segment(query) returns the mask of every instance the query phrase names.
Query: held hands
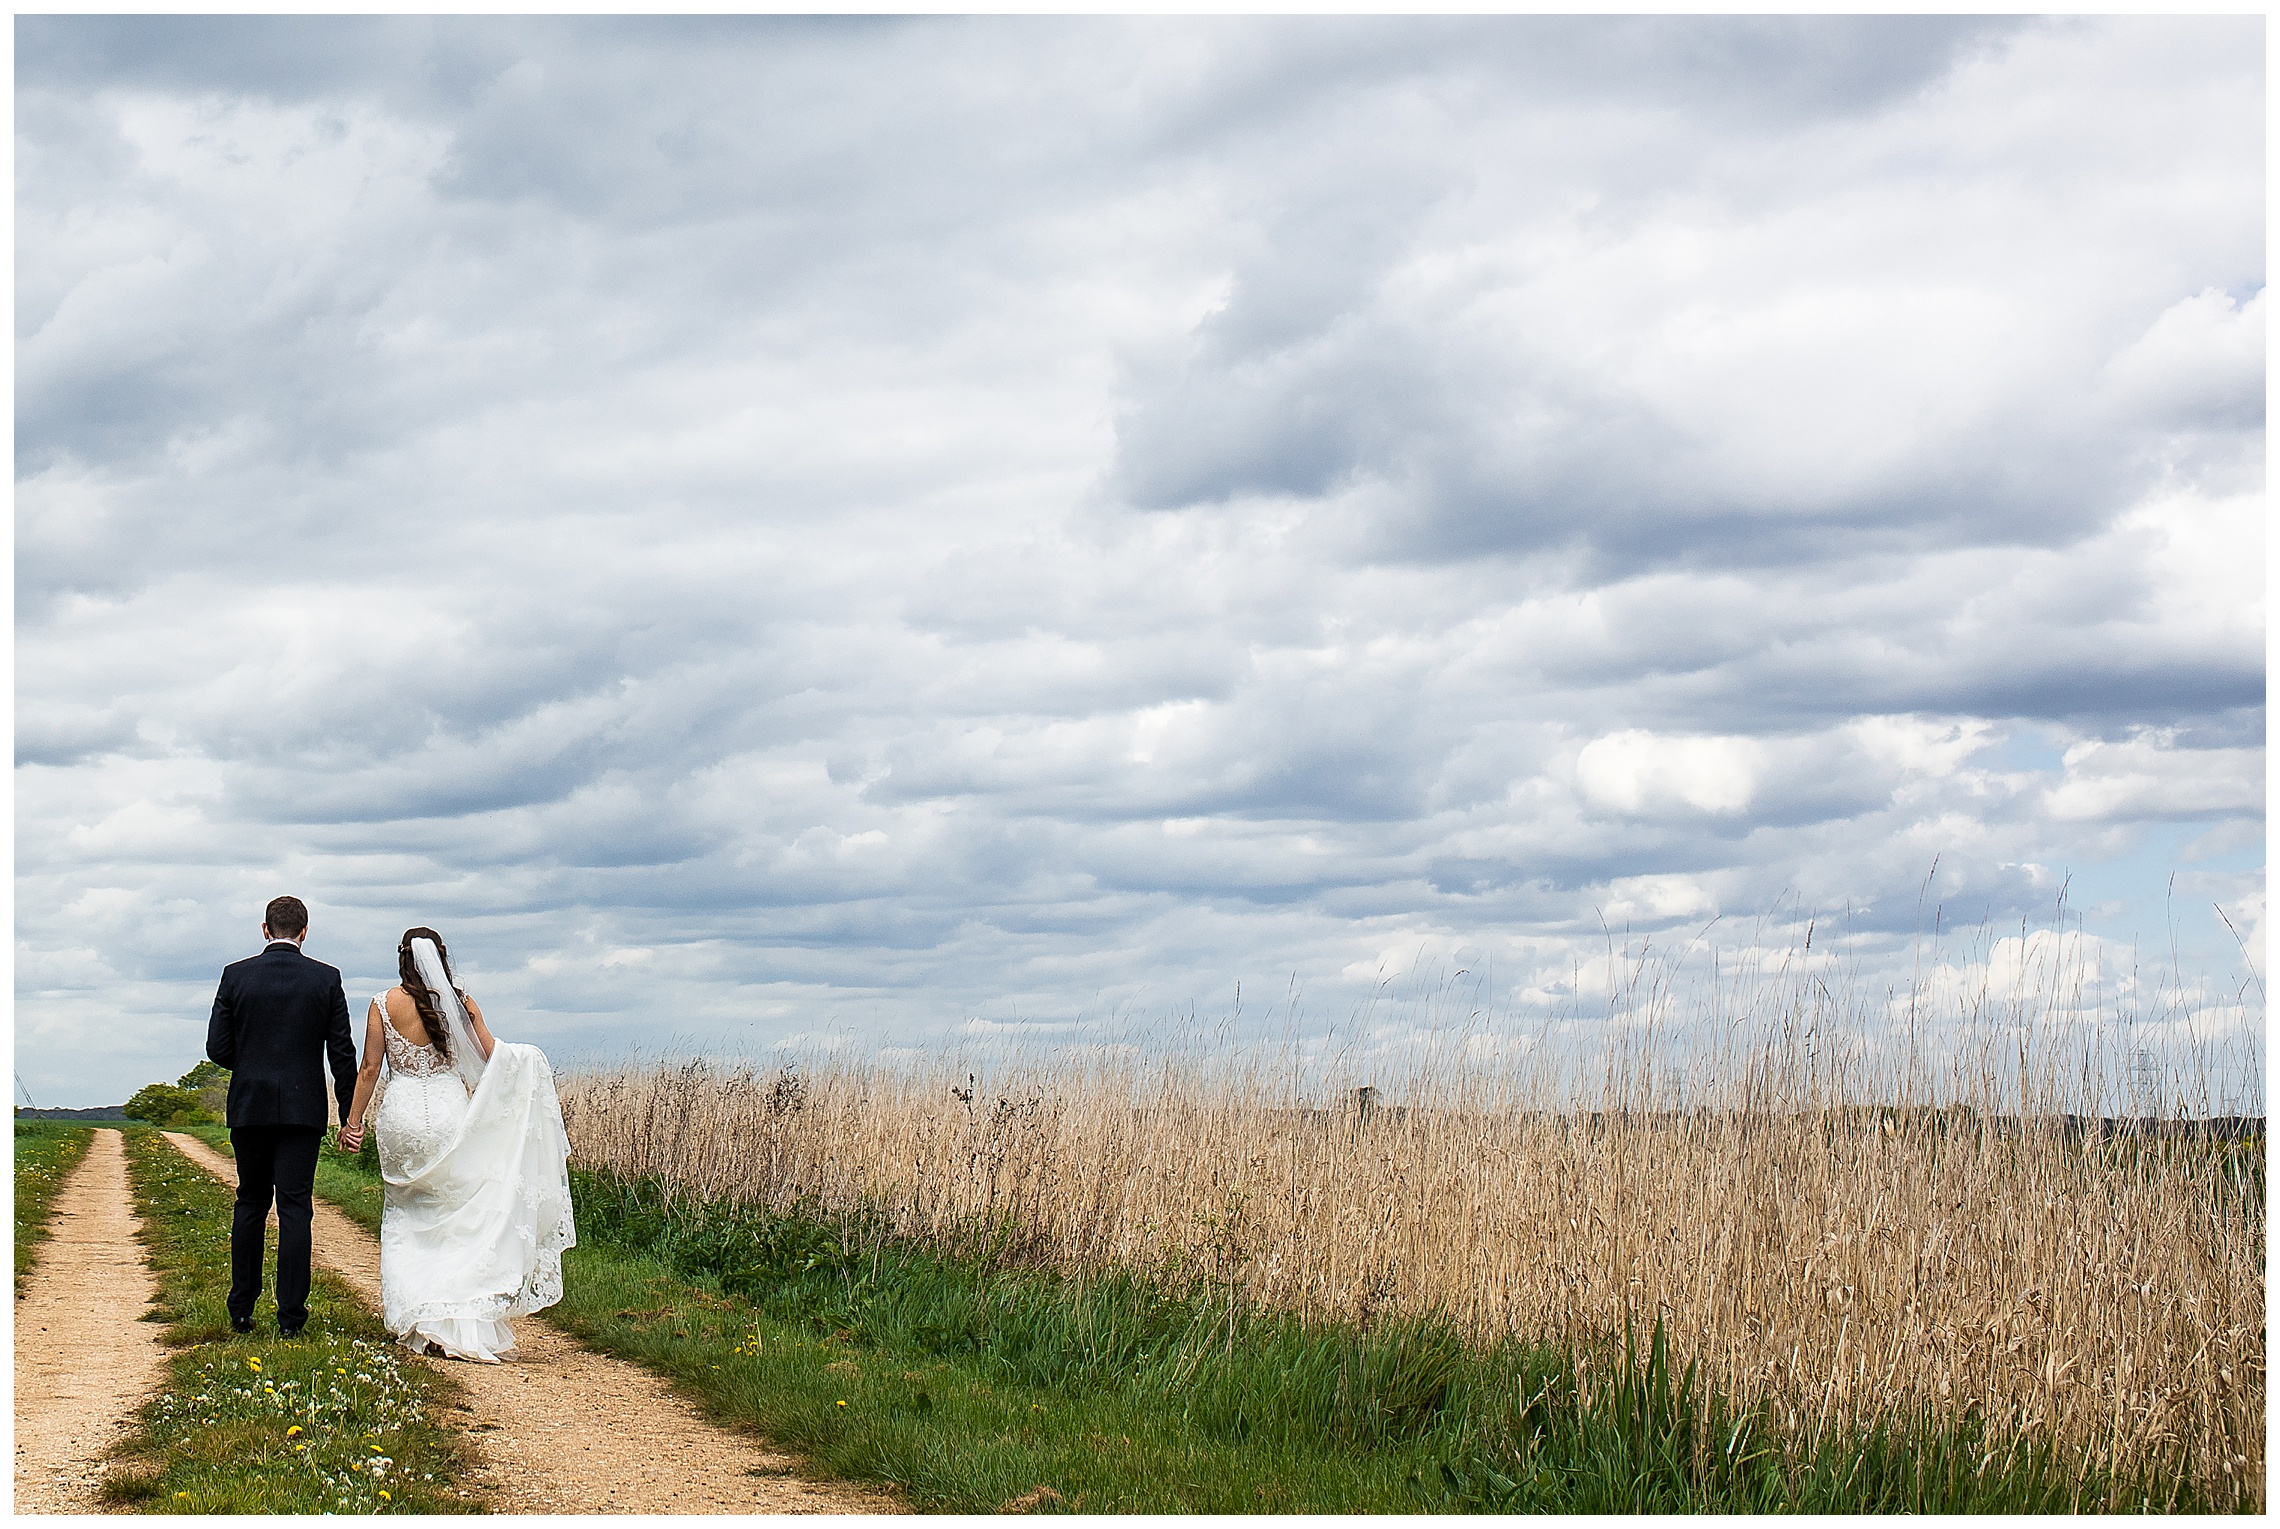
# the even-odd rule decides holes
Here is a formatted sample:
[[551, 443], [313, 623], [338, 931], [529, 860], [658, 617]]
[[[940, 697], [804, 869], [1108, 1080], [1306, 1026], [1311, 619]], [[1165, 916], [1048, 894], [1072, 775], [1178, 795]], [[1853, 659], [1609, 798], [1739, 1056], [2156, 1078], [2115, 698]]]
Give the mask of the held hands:
[[361, 1150], [364, 1132], [361, 1126], [351, 1128], [344, 1126], [337, 1135], [337, 1148], [345, 1155], [354, 1155]]

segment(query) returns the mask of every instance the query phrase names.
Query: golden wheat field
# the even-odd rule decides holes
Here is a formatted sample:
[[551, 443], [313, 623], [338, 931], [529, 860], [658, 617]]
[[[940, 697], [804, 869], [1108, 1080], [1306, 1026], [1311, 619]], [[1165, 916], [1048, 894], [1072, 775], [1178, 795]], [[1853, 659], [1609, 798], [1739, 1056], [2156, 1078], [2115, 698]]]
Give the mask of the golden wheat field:
[[2201, 1479], [2239, 1482], [2261, 1506], [2265, 1465], [2263, 1145], [2086, 1131], [2059, 1106], [2094, 1083], [2084, 1048], [2032, 1050], [2016, 1037], [1945, 1077], [1830, 1063], [1801, 1026], [1696, 1061], [1690, 1105], [1676, 1108], [1648, 1023], [1585, 1086], [1475, 1059], [1424, 1067], [1377, 1100], [1308, 1092], [1270, 1057], [1238, 1068], [1101, 1056], [1011, 1065], [736, 1071], [693, 1062], [566, 1077], [563, 1105], [579, 1162], [770, 1205], [875, 1206], [907, 1233], [952, 1240], [983, 1224], [1018, 1236], [1023, 1256], [1074, 1272], [1114, 1265], [1217, 1279], [1243, 1298], [1346, 1319], [1438, 1308], [1484, 1339], [1504, 1334], [1568, 1345], [1588, 1373], [1609, 1334], [1662, 1317], [1681, 1359], [1696, 1359], [1729, 1395], [1770, 1401], [1797, 1434], [1884, 1417], [1980, 1415], [1998, 1438], [2022, 1430], [2092, 1460], [2188, 1455]]

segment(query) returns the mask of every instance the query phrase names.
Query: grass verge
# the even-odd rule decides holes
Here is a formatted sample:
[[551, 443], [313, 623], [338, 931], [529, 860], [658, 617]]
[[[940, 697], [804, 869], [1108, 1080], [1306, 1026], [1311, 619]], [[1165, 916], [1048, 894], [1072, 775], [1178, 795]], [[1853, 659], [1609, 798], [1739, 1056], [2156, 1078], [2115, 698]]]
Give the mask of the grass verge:
[[[864, 1223], [670, 1198], [655, 1187], [581, 1171], [572, 1176], [582, 1245], [565, 1259], [565, 1299], [548, 1317], [592, 1348], [645, 1364], [719, 1419], [806, 1454], [831, 1475], [897, 1486], [920, 1511], [1246, 1512], [1555, 1511], [2051, 1512], [2112, 1501], [2105, 1476], [2032, 1445], [1992, 1448], [1967, 1421], [1830, 1436], [1803, 1457], [1780, 1449], [1768, 1414], [1733, 1408], [1673, 1364], [1659, 1331], [1611, 1352], [1594, 1388], [1559, 1353], [1511, 1343], [1483, 1353], [1442, 1321], [1320, 1326], [1247, 1308], [1221, 1286], [1172, 1288], [1129, 1277], [1061, 1278], [1010, 1264], [1002, 1244], [960, 1256], [899, 1241]], [[328, 1154], [318, 1191], [370, 1226], [378, 1223], [381, 1189], [369, 1165]], [[2202, 1506], [2183, 1482], [2147, 1479], [2130, 1499], [2154, 1507]]]
[[169, 1323], [163, 1340], [174, 1348], [161, 1389], [141, 1408], [104, 1489], [107, 1502], [132, 1510], [178, 1513], [438, 1513], [480, 1511], [480, 1503], [456, 1485], [470, 1464], [458, 1436], [430, 1419], [461, 1400], [456, 1382], [407, 1359], [347, 1286], [323, 1268], [315, 1270], [308, 1325], [295, 1340], [277, 1338], [272, 1293], [264, 1293], [251, 1336], [231, 1332], [226, 1309], [232, 1193], [151, 1130], [137, 1128], [126, 1133], [130, 1176], [160, 1294], [152, 1318]]
[[47, 1239], [57, 1197], [65, 1180], [83, 1159], [91, 1139], [91, 1128], [56, 1121], [15, 1121], [14, 1154], [14, 1264], [15, 1294], [21, 1298], [26, 1277], [35, 1263], [38, 1245]]

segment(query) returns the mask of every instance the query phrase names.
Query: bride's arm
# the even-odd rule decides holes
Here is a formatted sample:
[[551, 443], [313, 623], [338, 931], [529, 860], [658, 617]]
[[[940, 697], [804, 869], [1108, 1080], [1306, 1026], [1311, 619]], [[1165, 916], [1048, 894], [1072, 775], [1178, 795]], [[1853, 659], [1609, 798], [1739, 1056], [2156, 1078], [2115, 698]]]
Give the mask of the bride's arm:
[[338, 1144], [343, 1153], [355, 1153], [361, 1149], [364, 1117], [376, 1085], [385, 1051], [382, 1027], [385, 1022], [379, 1002], [376, 998], [370, 1007], [364, 1052], [347, 1118], [338, 1138]]
[[486, 1061], [490, 1058], [497, 1044], [486, 1028], [480, 1008], [471, 997], [462, 995], [472, 1028]]

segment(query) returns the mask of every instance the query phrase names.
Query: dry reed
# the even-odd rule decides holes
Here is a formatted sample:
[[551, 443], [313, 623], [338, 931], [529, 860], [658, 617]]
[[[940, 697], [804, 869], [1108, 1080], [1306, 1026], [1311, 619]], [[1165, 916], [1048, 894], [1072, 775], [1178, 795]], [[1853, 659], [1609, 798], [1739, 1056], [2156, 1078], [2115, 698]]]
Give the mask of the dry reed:
[[1116, 1265], [1222, 1283], [1230, 1296], [1345, 1320], [1438, 1308], [1475, 1333], [1565, 1344], [1589, 1380], [1626, 1324], [1665, 1320], [1676, 1348], [1731, 1396], [1768, 1402], [1797, 1438], [1883, 1419], [1978, 1417], [1993, 1440], [2029, 1434], [2091, 1462], [2183, 1461], [2214, 1498], [2262, 1505], [2265, 1450], [2262, 1145], [2102, 1136], [2068, 1124], [2116, 1088], [2097, 1034], [2062, 1022], [2048, 994], [1979, 994], [1978, 1029], [1950, 1027], [1934, 1078], [1920, 1036], [1896, 1065], [1866, 1042], [1895, 1010], [1839, 1004], [1822, 974], [1805, 985], [1756, 972], [1692, 999], [1726, 1023], [1724, 1051], [1684, 1053], [1690, 1107], [1676, 1108], [1669, 984], [1632, 983], [1581, 1096], [1575, 1068], [1463, 1060], [1462, 1047], [1411, 1073], [1396, 1104], [1332, 1103], [1271, 1057], [1243, 1068], [1095, 1055], [979, 1069], [844, 1066], [769, 1075], [704, 1065], [636, 1067], [564, 1080], [563, 1103], [579, 1162], [772, 1206], [875, 1207], [911, 1235], [955, 1242], [985, 1227], [1018, 1240], [1021, 1256], [1074, 1272]]

